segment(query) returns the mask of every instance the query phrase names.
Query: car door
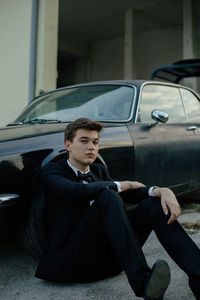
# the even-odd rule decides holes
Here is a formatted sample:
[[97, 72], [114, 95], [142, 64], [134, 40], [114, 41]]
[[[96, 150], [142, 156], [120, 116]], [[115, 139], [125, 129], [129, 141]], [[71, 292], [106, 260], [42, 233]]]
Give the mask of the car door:
[[196, 94], [191, 90], [184, 88], [181, 87], [180, 90], [181, 95], [184, 107], [186, 112], [186, 116], [189, 123], [189, 128], [187, 129], [193, 132], [193, 154], [190, 158], [191, 164], [195, 166], [193, 171], [195, 175], [198, 182], [197, 184], [200, 186], [200, 162], [199, 164], [200, 156], [200, 99], [197, 94]]
[[[187, 118], [185, 108], [182, 101], [181, 93], [178, 86], [166, 84], [150, 83], [145, 83], [141, 88], [136, 111], [135, 122], [129, 126], [130, 133], [133, 140], [134, 148], [134, 163], [135, 179], [151, 185], [170, 186], [178, 194], [189, 192], [197, 188], [198, 184], [196, 167], [199, 162], [200, 155], [199, 142], [199, 135], [191, 126]], [[153, 126], [151, 125], [156, 122], [151, 119], [151, 112], [156, 109], [166, 112], [170, 116], [167, 124], [159, 123]]]

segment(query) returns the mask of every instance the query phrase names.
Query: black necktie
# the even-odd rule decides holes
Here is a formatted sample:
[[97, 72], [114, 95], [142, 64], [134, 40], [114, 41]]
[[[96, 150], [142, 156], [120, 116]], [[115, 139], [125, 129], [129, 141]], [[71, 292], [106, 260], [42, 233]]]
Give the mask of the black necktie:
[[91, 172], [89, 172], [85, 174], [84, 174], [79, 171], [78, 172], [78, 178], [80, 182], [86, 181], [87, 182], [92, 182], [93, 180], [92, 179]]

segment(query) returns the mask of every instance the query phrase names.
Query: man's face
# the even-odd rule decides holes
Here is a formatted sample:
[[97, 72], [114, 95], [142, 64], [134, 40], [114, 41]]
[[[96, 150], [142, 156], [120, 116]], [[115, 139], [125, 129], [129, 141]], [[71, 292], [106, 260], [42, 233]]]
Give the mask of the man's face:
[[97, 131], [93, 130], [82, 129], [78, 129], [72, 142], [68, 141], [65, 141], [65, 146], [69, 153], [69, 161], [72, 165], [73, 166], [81, 170], [81, 171], [85, 171], [87, 170], [89, 165], [93, 163], [97, 156], [99, 147], [99, 135]]

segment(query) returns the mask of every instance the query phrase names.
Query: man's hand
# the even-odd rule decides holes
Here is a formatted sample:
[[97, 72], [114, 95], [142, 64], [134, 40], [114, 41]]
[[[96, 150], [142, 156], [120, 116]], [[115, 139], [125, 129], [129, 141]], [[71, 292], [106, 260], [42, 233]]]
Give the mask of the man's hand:
[[121, 189], [122, 191], [131, 190], [137, 189], [142, 187], [146, 187], [145, 186], [144, 184], [137, 181], [122, 181], [121, 183], [120, 181]]
[[156, 187], [153, 189], [153, 193], [154, 193], [156, 197], [160, 197], [161, 199], [161, 204], [165, 215], [168, 215], [168, 208], [170, 211], [171, 215], [168, 221], [168, 224], [170, 224], [173, 222], [180, 216], [181, 212], [180, 206], [173, 192], [173, 191], [168, 188], [164, 188]]

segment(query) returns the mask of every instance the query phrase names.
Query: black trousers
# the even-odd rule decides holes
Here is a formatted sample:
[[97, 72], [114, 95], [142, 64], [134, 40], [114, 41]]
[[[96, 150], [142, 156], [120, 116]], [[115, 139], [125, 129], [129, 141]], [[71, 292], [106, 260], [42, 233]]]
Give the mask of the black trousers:
[[82, 218], [79, 225], [73, 233], [68, 245], [71, 253], [72, 263], [72, 281], [86, 282], [97, 280], [116, 274], [124, 270], [131, 286], [137, 296], [143, 296], [146, 283], [150, 275], [150, 269], [147, 264], [142, 249], [142, 247], [152, 230], [154, 230], [159, 240], [170, 256], [190, 278], [194, 277], [200, 279], [200, 250], [183, 229], [177, 221], [171, 224], [167, 224], [168, 216], [164, 215], [159, 198], [150, 198], [143, 201], [135, 208], [128, 212], [125, 211], [123, 202], [120, 196], [115, 192], [111, 190], [105, 190], [93, 204]]

